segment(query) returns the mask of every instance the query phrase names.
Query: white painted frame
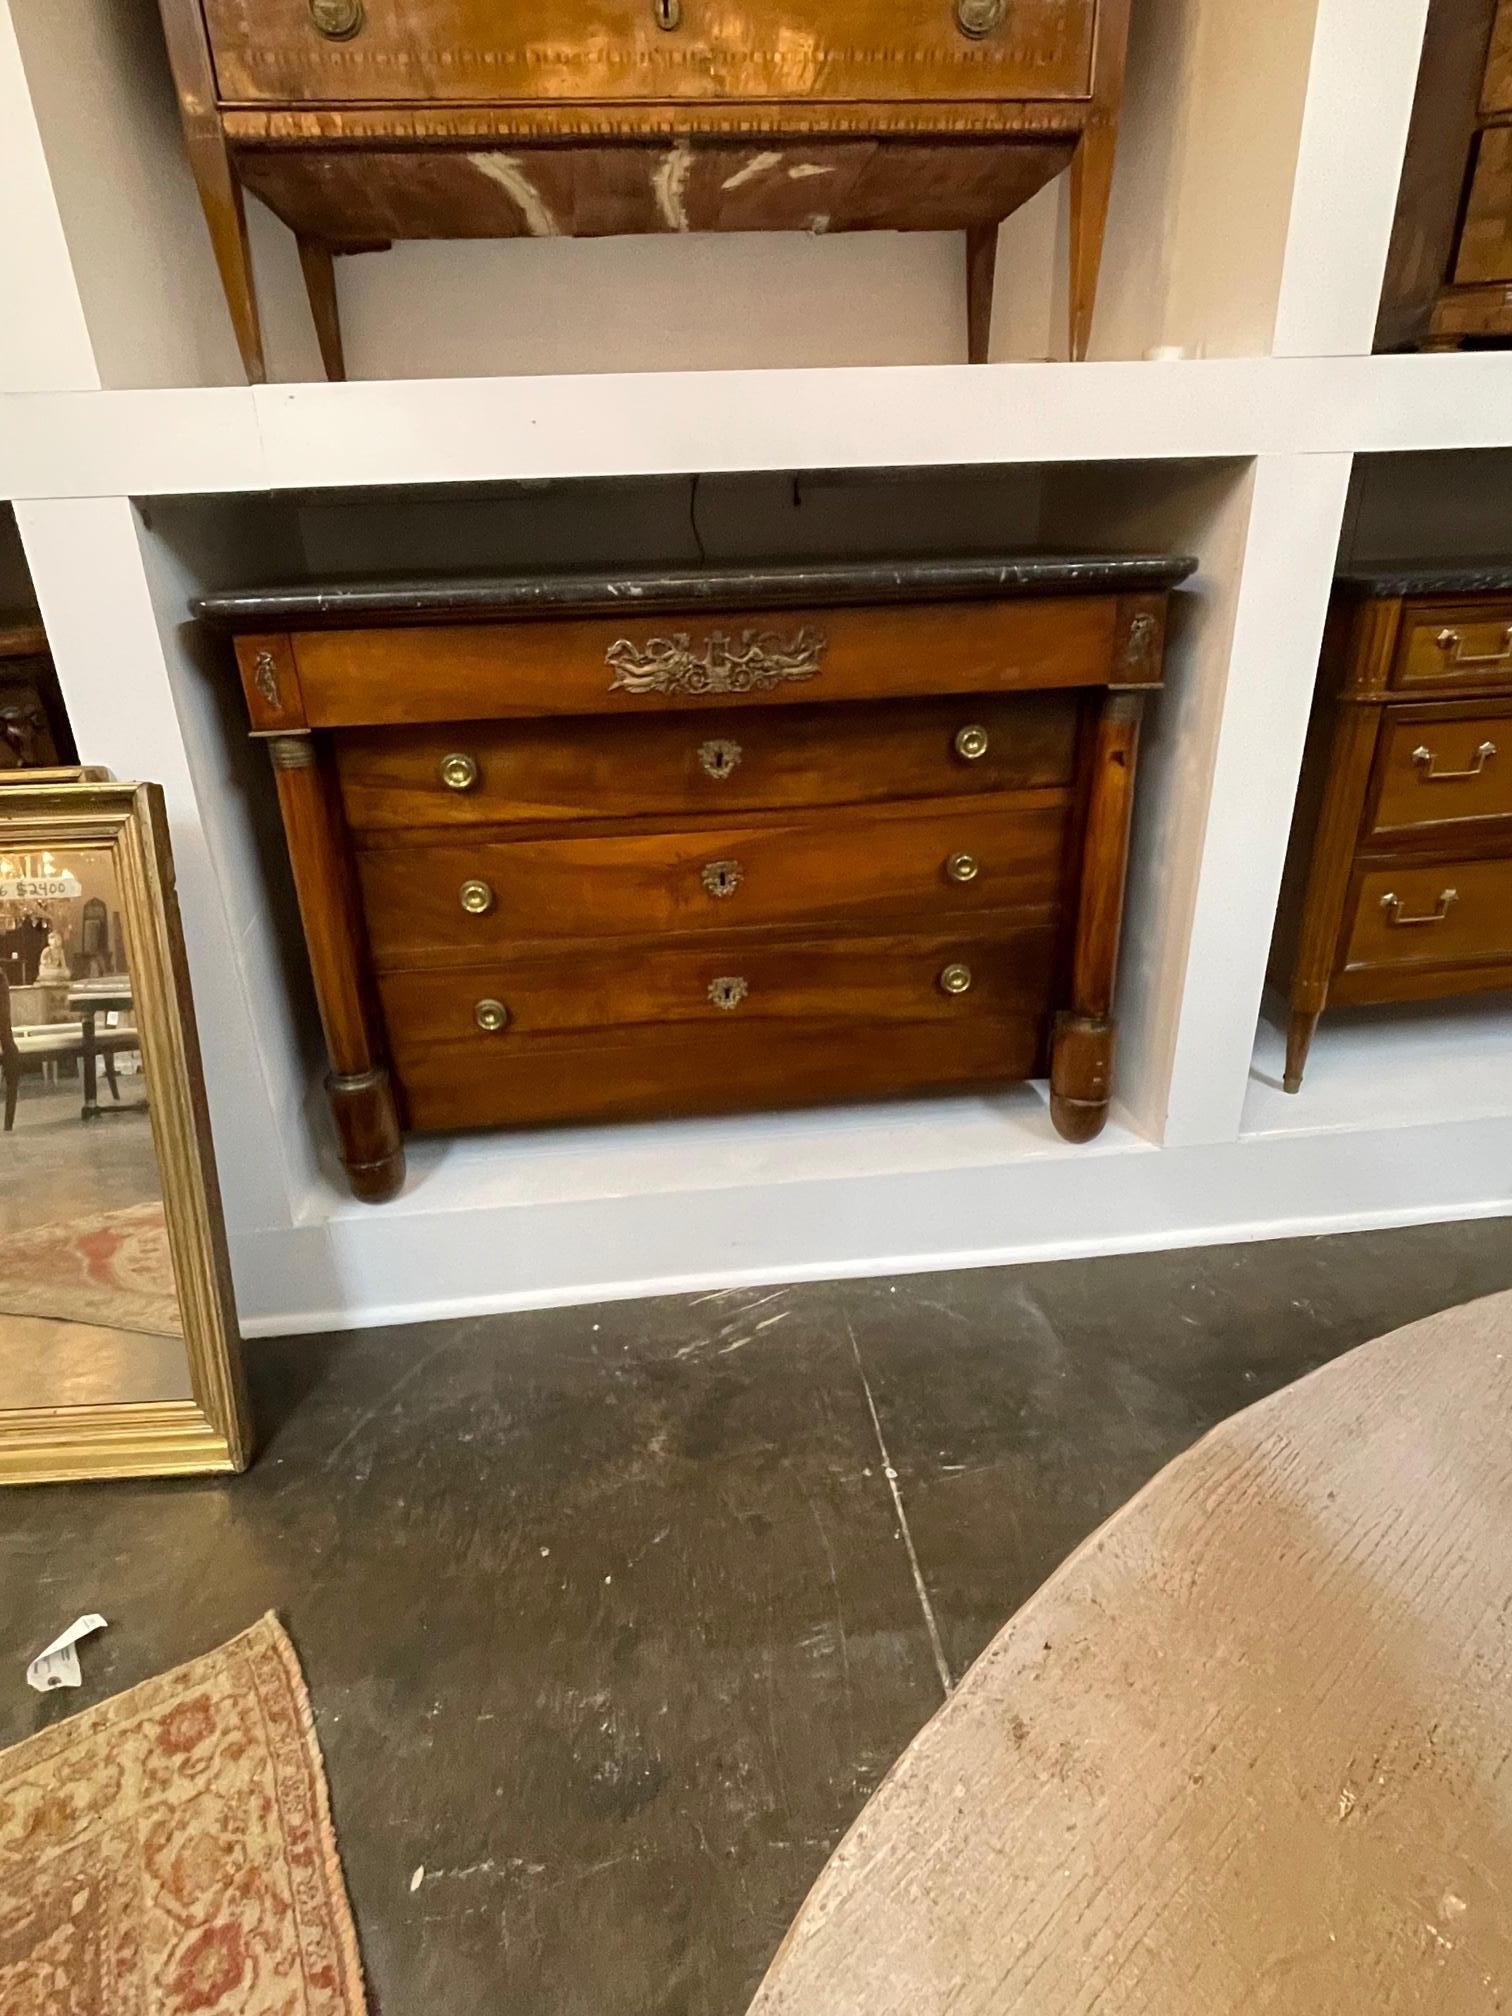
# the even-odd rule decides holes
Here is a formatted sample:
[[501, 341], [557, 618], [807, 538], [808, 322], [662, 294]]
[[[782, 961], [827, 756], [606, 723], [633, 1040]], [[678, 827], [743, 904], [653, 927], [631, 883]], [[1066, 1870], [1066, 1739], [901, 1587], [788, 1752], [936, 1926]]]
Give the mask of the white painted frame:
[[[917, 363], [829, 368], [377, 378], [344, 386], [215, 384], [225, 336], [205, 324], [153, 351], [153, 300], [119, 300], [133, 267], [98, 251], [111, 212], [81, 218], [79, 176], [59, 173], [58, 92], [32, 88], [9, 15], [25, 5], [27, 61], [49, 60], [35, 0], [0, 0], [0, 248], [22, 312], [0, 317], [0, 497], [11, 500], [79, 739], [91, 757], [164, 784], [168, 796], [243, 1318], [250, 1332], [353, 1324], [735, 1282], [973, 1264], [1512, 1211], [1512, 1071], [1484, 1068], [1510, 1018], [1467, 1022], [1443, 1061], [1395, 1024], [1353, 1028], [1333, 1070], [1325, 1037], [1301, 1098], [1271, 1092], [1250, 1053], [1328, 590], [1354, 457], [1384, 452], [1512, 447], [1512, 355], [1376, 359], [1369, 352], [1427, 0], [1275, 0], [1259, 32], [1253, 0], [1137, 0], [1134, 81], [1094, 362]], [[184, 609], [197, 581], [230, 565], [223, 514], [183, 549], [144, 522], [137, 499], [535, 478], [1043, 463], [1046, 529], [1064, 539], [1190, 543], [1202, 558], [1197, 617], [1173, 648], [1171, 692], [1150, 725], [1130, 909], [1121, 1112], [1091, 1150], [1056, 1141], [1034, 1088], [993, 1099], [416, 1145], [407, 1193], [378, 1212], [352, 1203], [311, 1149], [309, 1025], [267, 897], [248, 805], [260, 784], [218, 713]], [[157, 159], [129, 184], [134, 226], [177, 250], [185, 216], [179, 166]], [[278, 355], [308, 368], [286, 248], [257, 224]], [[999, 318], [999, 345], [1051, 325], [1032, 296]], [[367, 274], [358, 305], [369, 351], [383, 337], [382, 287]], [[191, 233], [185, 296], [220, 312]], [[1055, 240], [1054, 192], [1019, 228], [1025, 243]], [[1142, 361], [1154, 342], [1186, 350], [1176, 361]], [[172, 382], [186, 357], [212, 382]], [[1245, 120], [1266, 144], [1233, 146]]]

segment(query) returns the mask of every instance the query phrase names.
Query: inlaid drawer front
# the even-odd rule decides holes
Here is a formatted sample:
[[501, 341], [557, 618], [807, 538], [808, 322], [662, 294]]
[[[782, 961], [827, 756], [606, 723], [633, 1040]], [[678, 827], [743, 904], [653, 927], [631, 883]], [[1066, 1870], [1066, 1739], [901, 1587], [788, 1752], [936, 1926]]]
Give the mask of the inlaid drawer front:
[[1367, 840], [1463, 822], [1512, 819], [1512, 710], [1474, 712], [1446, 706], [1437, 710], [1387, 711], [1381, 732], [1366, 824]]
[[1040, 99], [1085, 97], [1090, 89], [1095, 0], [913, 0], [905, 9], [877, 0], [719, 0], [597, 0], [591, 9], [537, 0], [428, 0], [424, 7], [395, 5], [392, 0], [204, 0], [221, 101], [315, 103], [425, 101], [735, 99], [893, 100], [906, 77], [909, 98], [958, 100], [1006, 95]]
[[292, 644], [308, 721], [315, 727], [402, 725], [522, 716], [596, 714], [625, 720], [666, 712], [1066, 688], [1107, 683], [1114, 665], [1118, 598], [1092, 596], [708, 615], [625, 617], [297, 633]]
[[1512, 860], [1469, 860], [1377, 868], [1361, 874], [1346, 943], [1344, 968], [1465, 965], [1512, 959]]
[[665, 833], [513, 840], [364, 850], [358, 862], [374, 957], [383, 965], [404, 965], [435, 956], [474, 957], [511, 940], [708, 932], [748, 926], [864, 925], [916, 917], [944, 924], [992, 909], [1053, 904], [1060, 894], [1068, 814], [1063, 793], [1053, 792], [1046, 803], [1009, 809], [982, 800], [873, 814], [842, 823], [821, 815], [784, 817]]
[[1403, 620], [1403, 633], [1391, 682], [1394, 688], [1446, 688], [1476, 685], [1504, 685], [1512, 689], [1512, 597], [1493, 601], [1410, 608]]
[[423, 1128], [719, 1109], [867, 1096], [1030, 1075], [1042, 1066], [1057, 954], [1053, 922], [988, 917], [952, 933], [811, 940], [737, 935], [693, 947], [575, 947], [570, 959], [549, 947], [523, 946], [474, 968], [386, 974], [380, 982], [383, 1011], [412, 1123]]
[[727, 812], [969, 794], [1070, 784], [1074, 771], [1079, 702], [1072, 694], [1012, 698], [987, 695], [940, 702], [710, 712], [627, 721], [530, 719], [508, 724], [474, 722], [433, 729], [344, 732], [337, 742], [337, 762], [347, 820], [356, 831], [403, 836], [417, 829]]

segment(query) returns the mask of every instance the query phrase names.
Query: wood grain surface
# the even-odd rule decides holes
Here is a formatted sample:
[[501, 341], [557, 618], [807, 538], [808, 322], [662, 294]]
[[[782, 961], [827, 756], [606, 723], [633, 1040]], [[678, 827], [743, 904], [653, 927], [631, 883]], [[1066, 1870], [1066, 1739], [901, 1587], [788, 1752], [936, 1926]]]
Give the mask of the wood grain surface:
[[1507, 2007], [1512, 1951], [1509, 1685], [1512, 1681], [1512, 1296], [1503, 1295], [1416, 1324], [1358, 1350], [1228, 1422], [1165, 1470], [1066, 1564], [1001, 1633], [874, 1797], [816, 1885], [751, 2006], [755, 2016], [1320, 2016], [1488, 2016]]

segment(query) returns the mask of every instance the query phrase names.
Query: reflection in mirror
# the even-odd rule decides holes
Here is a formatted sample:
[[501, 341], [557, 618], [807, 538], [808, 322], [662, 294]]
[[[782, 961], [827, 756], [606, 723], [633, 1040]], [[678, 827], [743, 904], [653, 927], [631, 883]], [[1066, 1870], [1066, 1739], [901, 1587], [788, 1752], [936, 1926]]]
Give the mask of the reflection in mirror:
[[190, 1398], [188, 1368], [157, 1164], [115, 864], [108, 847], [0, 853], [0, 1041], [4, 1071], [4, 1132], [0, 1139], [0, 1409]]
[[0, 783], [0, 1481], [238, 1468], [246, 1461], [246, 1433], [225, 1242], [161, 794], [152, 786], [114, 785], [89, 772]]

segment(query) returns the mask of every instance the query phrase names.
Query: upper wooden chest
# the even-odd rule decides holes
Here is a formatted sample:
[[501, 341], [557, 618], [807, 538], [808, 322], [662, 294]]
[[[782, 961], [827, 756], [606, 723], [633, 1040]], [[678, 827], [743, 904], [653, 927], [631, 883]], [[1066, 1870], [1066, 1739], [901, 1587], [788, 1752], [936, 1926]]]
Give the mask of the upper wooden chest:
[[567, 7], [544, 0], [262, 0], [203, 0], [221, 102], [323, 103], [720, 100], [942, 101], [1085, 98], [1091, 94], [1096, 0], [915, 0], [901, 7], [886, 0], [603, 0]]

